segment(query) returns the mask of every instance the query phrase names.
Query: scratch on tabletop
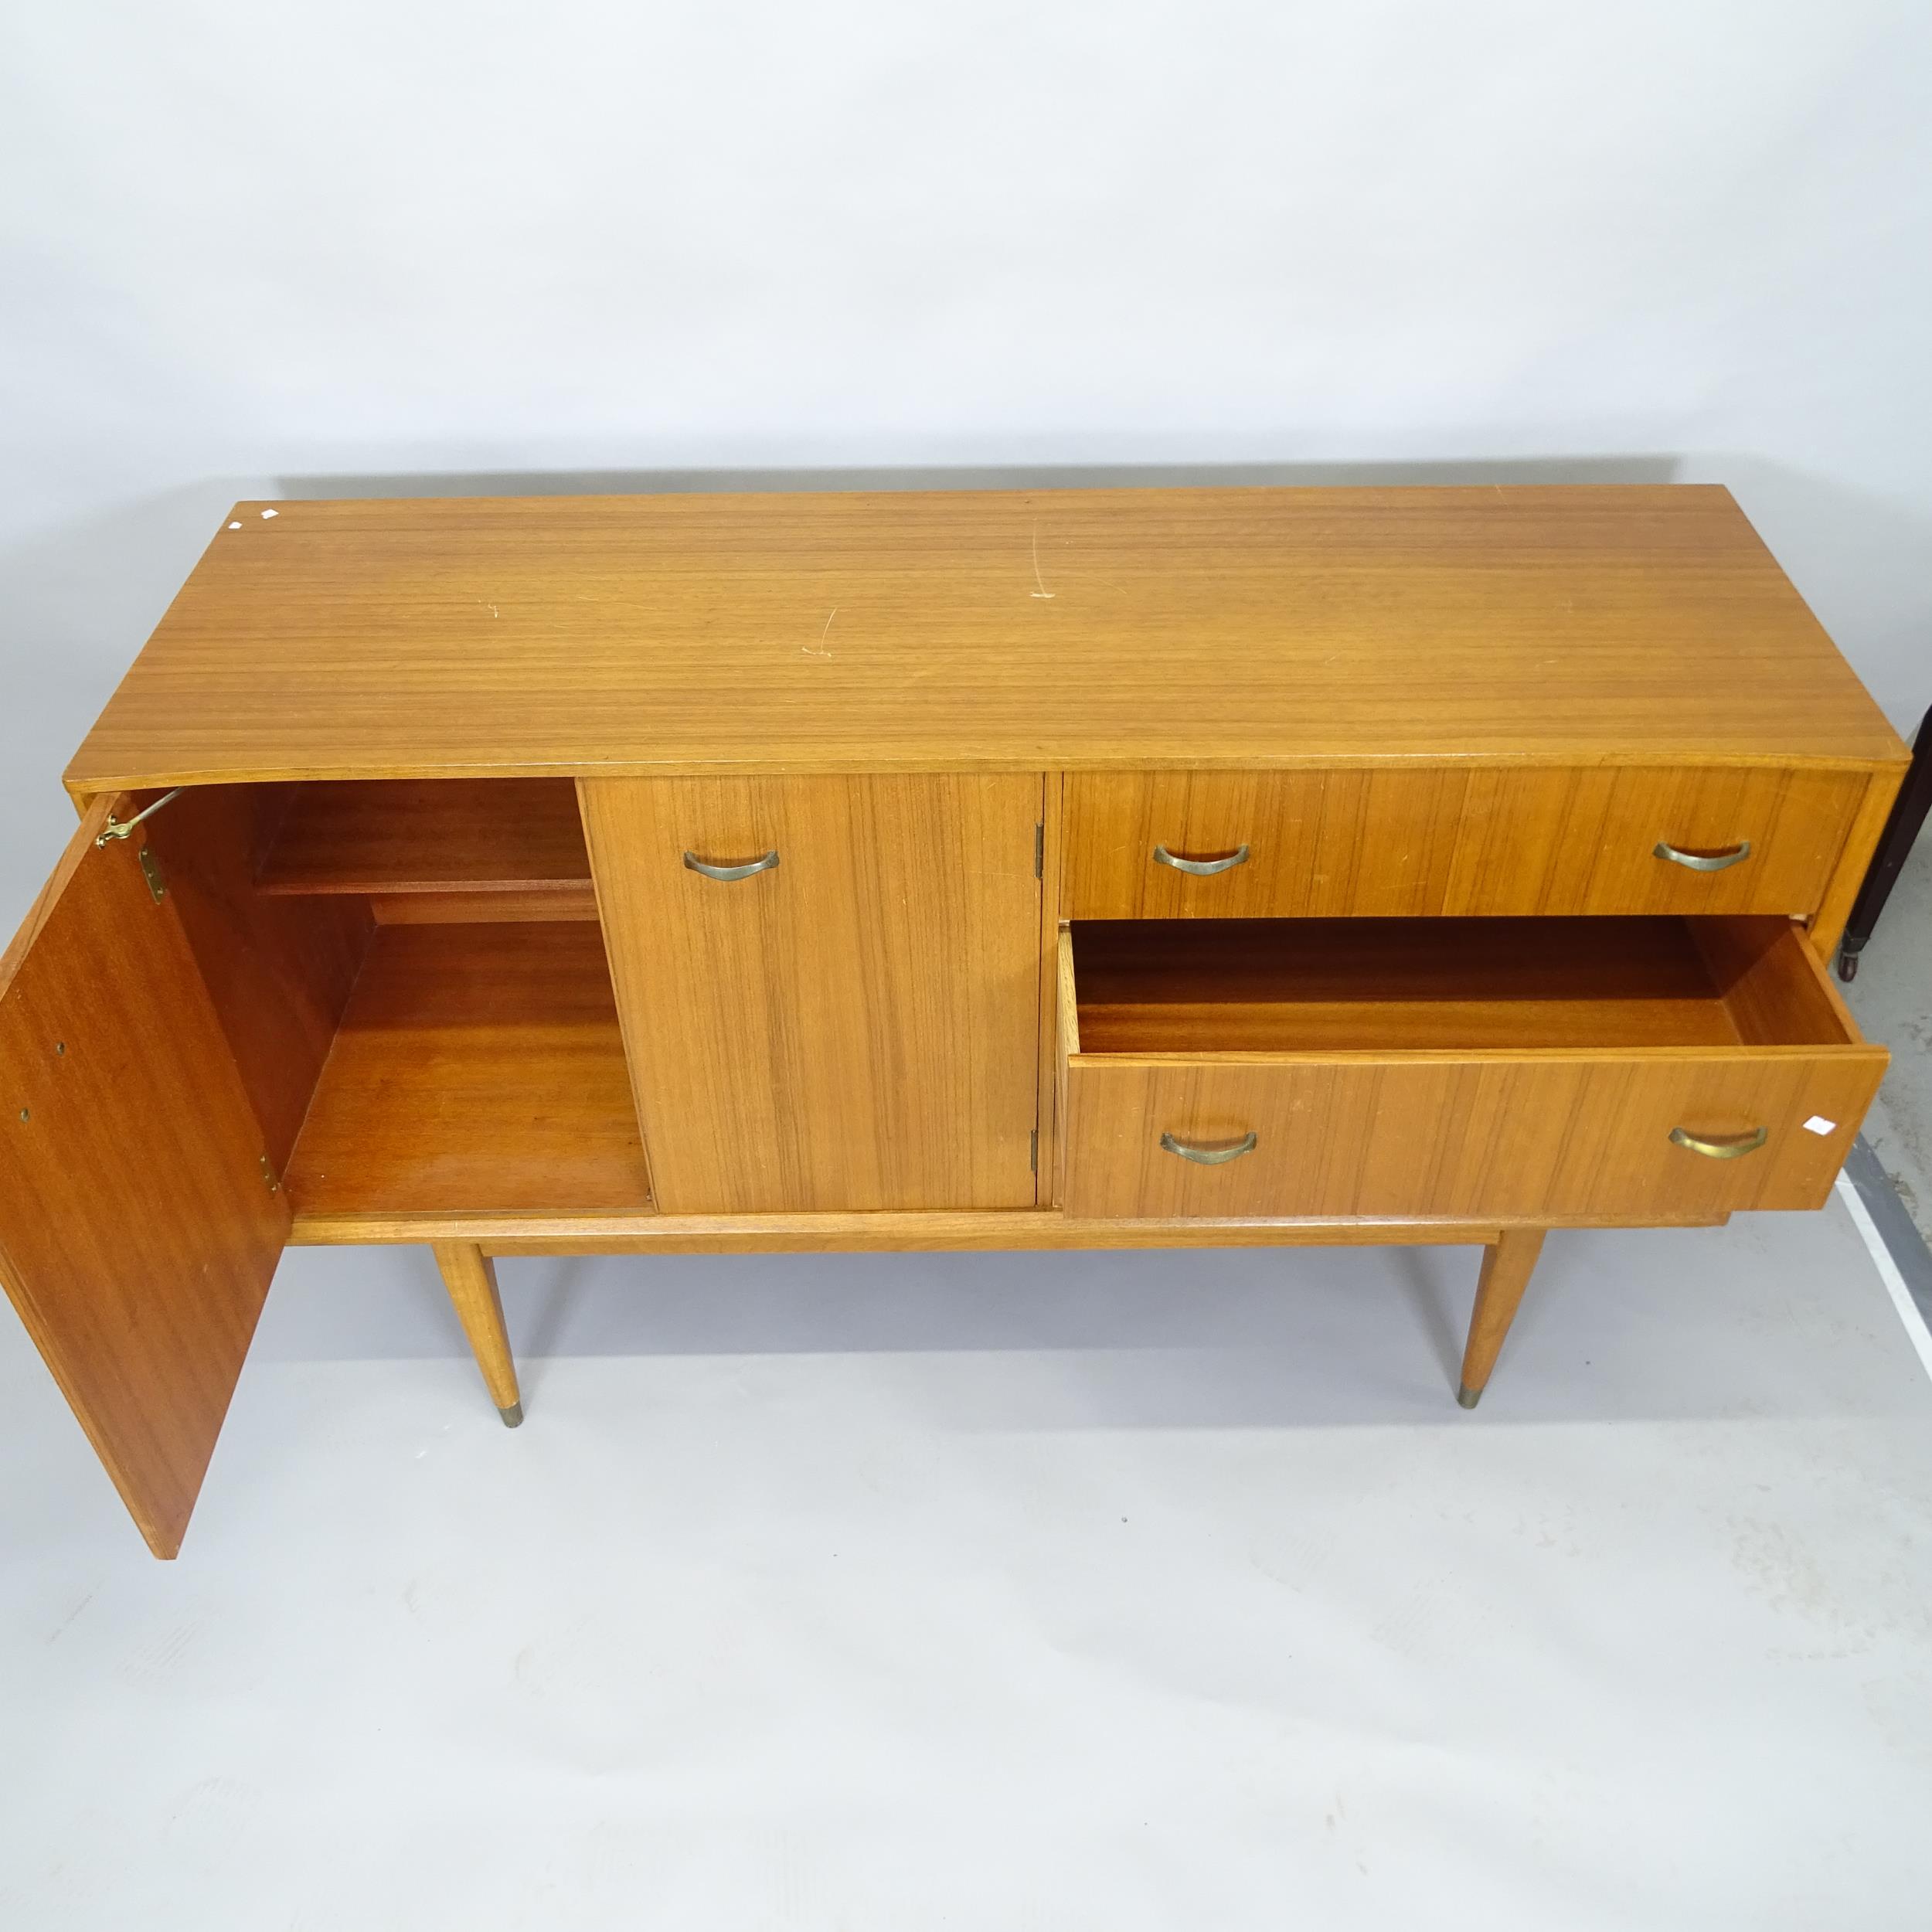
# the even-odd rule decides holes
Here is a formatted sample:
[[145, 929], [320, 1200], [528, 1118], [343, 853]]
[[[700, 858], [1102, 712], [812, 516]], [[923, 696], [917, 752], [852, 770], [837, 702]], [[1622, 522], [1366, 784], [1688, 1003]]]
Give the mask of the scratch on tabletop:
[[1036, 525], [1032, 532], [1032, 554], [1037, 588], [1031, 595], [1036, 600], [1052, 600], [1056, 594], [1046, 588], [1042, 575], [1039, 556], [1037, 528]]

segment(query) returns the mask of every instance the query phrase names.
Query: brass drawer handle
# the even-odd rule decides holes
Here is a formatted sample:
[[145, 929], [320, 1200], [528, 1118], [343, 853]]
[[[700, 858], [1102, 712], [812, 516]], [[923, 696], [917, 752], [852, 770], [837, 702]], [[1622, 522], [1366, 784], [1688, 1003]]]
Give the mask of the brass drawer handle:
[[1743, 840], [1734, 847], [1706, 854], [1688, 852], [1665, 842], [1659, 842], [1654, 848], [1654, 855], [1698, 872], [1710, 872], [1721, 871], [1750, 857], [1752, 848], [1750, 840]]
[[755, 860], [737, 865], [716, 865], [703, 861], [688, 849], [682, 855], [683, 865], [688, 869], [713, 880], [726, 883], [735, 882], [777, 867], [780, 862], [780, 853], [774, 849]]
[[1722, 1160], [1736, 1159], [1757, 1151], [1765, 1145], [1769, 1131], [1764, 1125], [1736, 1135], [1696, 1136], [1680, 1126], [1672, 1129], [1668, 1138], [1672, 1143], [1709, 1158]]
[[1257, 1134], [1250, 1130], [1239, 1141], [1213, 1145], [1193, 1145], [1180, 1141], [1170, 1133], [1162, 1133], [1158, 1144], [1163, 1150], [1197, 1164], [1213, 1165], [1225, 1164], [1254, 1150], [1257, 1144]]
[[1244, 842], [1230, 855], [1213, 859], [1192, 859], [1176, 855], [1163, 844], [1156, 844], [1152, 854], [1154, 862], [1192, 876], [1206, 876], [1221, 873], [1247, 862], [1250, 856], [1250, 846]]

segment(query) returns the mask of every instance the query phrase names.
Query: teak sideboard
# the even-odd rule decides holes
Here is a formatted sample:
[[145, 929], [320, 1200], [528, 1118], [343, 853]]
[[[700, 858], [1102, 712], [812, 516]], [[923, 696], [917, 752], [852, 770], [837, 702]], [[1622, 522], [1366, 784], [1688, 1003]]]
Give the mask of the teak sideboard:
[[1721, 1223], [1733, 1210], [1821, 1206], [1883, 1073], [1824, 971], [1905, 767], [1906, 750], [1724, 490], [1698, 486], [762, 495], [244, 503], [233, 509], [66, 771], [81, 825], [0, 967], [0, 1274], [150, 1547], [175, 1553], [281, 1251], [287, 1243], [429, 1243], [505, 1419], [522, 1416], [490, 1257], [529, 1253], [1460, 1242], [1484, 1248], [1460, 1399], [1475, 1401], [1551, 1227]]

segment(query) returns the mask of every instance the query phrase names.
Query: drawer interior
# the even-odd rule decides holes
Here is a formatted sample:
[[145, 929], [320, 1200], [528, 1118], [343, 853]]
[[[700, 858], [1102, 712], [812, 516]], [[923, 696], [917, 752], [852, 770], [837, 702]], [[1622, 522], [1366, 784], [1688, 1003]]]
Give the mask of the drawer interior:
[[1553, 917], [1073, 921], [1071, 933], [1079, 1051], [1083, 1054], [1164, 1055], [1845, 1045], [1858, 1037], [1793, 924], [1782, 917]]

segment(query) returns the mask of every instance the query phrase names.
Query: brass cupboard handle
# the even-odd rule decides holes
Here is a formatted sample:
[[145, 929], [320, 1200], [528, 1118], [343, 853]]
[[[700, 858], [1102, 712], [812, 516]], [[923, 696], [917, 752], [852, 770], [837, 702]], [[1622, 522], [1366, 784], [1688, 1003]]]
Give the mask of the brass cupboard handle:
[[777, 867], [780, 862], [780, 853], [774, 849], [756, 859], [742, 864], [717, 865], [703, 861], [688, 849], [682, 854], [684, 866], [710, 879], [726, 883], [735, 882]]
[[1746, 1133], [1733, 1135], [1699, 1136], [1693, 1134], [1681, 1126], [1672, 1128], [1668, 1138], [1672, 1143], [1709, 1158], [1722, 1160], [1735, 1159], [1757, 1151], [1765, 1145], [1769, 1131], [1761, 1125]]
[[1154, 862], [1192, 876], [1206, 876], [1221, 873], [1247, 862], [1250, 856], [1250, 846], [1244, 842], [1230, 855], [1213, 859], [1192, 859], [1175, 854], [1163, 844], [1156, 844], [1152, 854]]
[[1239, 1141], [1211, 1145], [1194, 1145], [1182, 1142], [1170, 1133], [1163, 1132], [1158, 1145], [1163, 1150], [1199, 1165], [1223, 1165], [1254, 1150], [1257, 1144], [1257, 1134], [1250, 1130]]
[[1653, 847], [1654, 855], [1697, 872], [1709, 872], [1721, 871], [1750, 857], [1752, 848], [1750, 840], [1744, 840], [1731, 848], [1706, 854], [1689, 852], [1662, 840]]

